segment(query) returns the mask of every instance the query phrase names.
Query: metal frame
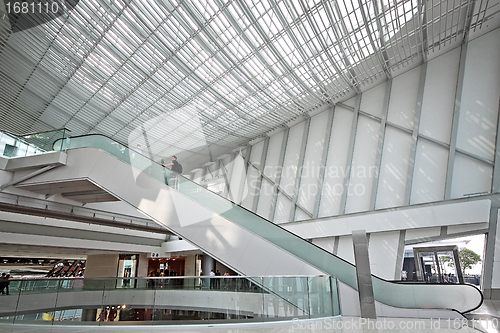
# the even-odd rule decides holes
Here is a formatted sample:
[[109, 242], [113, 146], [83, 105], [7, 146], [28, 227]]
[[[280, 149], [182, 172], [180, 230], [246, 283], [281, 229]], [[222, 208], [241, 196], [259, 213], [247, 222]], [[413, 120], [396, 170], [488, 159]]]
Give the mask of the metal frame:
[[335, 107], [328, 109], [328, 117], [326, 130], [324, 140], [323, 148], [320, 165], [318, 180], [318, 192], [315, 198], [314, 206], [313, 211], [313, 218], [317, 218], [319, 215], [324, 179], [326, 171], [326, 166], [328, 159], [329, 148], [331, 139], [331, 134], [333, 126], [334, 115], [335, 111]]
[[419, 134], [419, 130], [422, 108], [425, 83], [427, 68], [427, 62], [425, 62], [421, 65], [419, 83], [417, 95], [417, 100], [414, 118], [414, 121], [412, 135], [412, 140], [409, 159], [408, 162], [408, 169], [406, 179], [405, 195], [404, 200], [404, 205], [409, 205], [410, 203], [414, 172], [416, 155], [417, 151], [417, 146]]
[[382, 157], [385, 139], [386, 126], [387, 122], [389, 106], [393, 80], [391, 77], [386, 83], [384, 100], [383, 105], [382, 116], [380, 120], [380, 127], [378, 139], [378, 144], [375, 161], [375, 165], [378, 171], [376, 176], [373, 180], [370, 200], [370, 204], [369, 209], [374, 210], [376, 206], [376, 198], [378, 189], [382, 159]]
[[353, 120], [352, 120], [350, 137], [348, 149], [348, 154], [346, 164], [346, 174], [343, 183], [343, 190], [340, 203], [340, 215], [344, 215], [347, 201], [348, 189], [352, 166], [352, 162], [354, 151], [354, 147], [358, 122], [359, 112], [361, 101], [361, 94], [356, 96], [356, 100], [354, 109]]
[[228, 176], [228, 172], [224, 163], [222, 159], [219, 159], [219, 168], [222, 172], [225, 183], [225, 192], [227, 193], [226, 195], [228, 199], [234, 202], [235, 201], [234, 197], [233, 199], [231, 194], [230, 187], [230, 176]]
[[[498, 118], [497, 127], [496, 140], [495, 151], [494, 162], [492, 187], [491, 189], [492, 193], [500, 192], [500, 116]], [[500, 115], [500, 101], [499, 103], [498, 114]]]
[[462, 95], [465, 72], [465, 67], [467, 54], [469, 33], [476, 1], [473, 1], [468, 8], [466, 20], [464, 24], [462, 45], [459, 68], [455, 101], [452, 125], [452, 129], [450, 143], [450, 148], [445, 187], [445, 200], [450, 199], [451, 197], [451, 189], [453, 177], [455, 159], [459, 122], [461, 107]]
[[451, 135], [450, 142], [450, 147], [448, 159], [446, 179], [445, 188], [445, 195], [444, 199], [447, 200], [451, 198], [451, 188], [452, 184], [456, 149], [459, 121], [461, 105], [463, 85], [464, 79], [465, 65], [467, 52], [467, 48], [468, 44], [464, 43], [461, 50], [459, 70], [458, 77], [457, 87], [455, 99], [455, 103], [453, 115]]
[[400, 280], [401, 278], [401, 273], [403, 265], [404, 257], [405, 246], [406, 230], [400, 230], [399, 240], [398, 244], [397, 255], [395, 271], [394, 279], [396, 280]]
[[279, 172], [277, 173], [273, 189], [273, 194], [271, 206], [270, 211], [270, 216], [269, 220], [274, 222], [276, 206], [277, 205], [278, 197], [279, 192], [281, 192], [279, 186], [281, 181], [282, 171], [286, 150], [288, 139], [290, 128], [286, 126], [283, 132], [283, 136], [278, 160], [278, 166]]
[[297, 173], [295, 179], [294, 191], [293, 196], [292, 203], [289, 215], [289, 221], [294, 221], [295, 219], [296, 208], [299, 195], [300, 195], [300, 187], [304, 162], [307, 145], [310, 127], [311, 119], [310, 117], [307, 117], [305, 121], [304, 128], [302, 135], [301, 148], [300, 146], [299, 158], [297, 166]]
[[265, 162], [266, 162], [267, 155], [269, 143], [270, 138], [267, 135], [264, 141], [263, 148], [260, 160], [260, 164], [258, 169], [259, 171], [259, 175], [257, 183], [256, 190], [253, 200], [252, 208], [251, 210], [256, 213], [257, 211], [258, 204], [261, 190], [261, 186], [264, 175]]
[[[158, 116], [176, 118], [170, 111], [182, 108], [188, 111], [190, 120], [199, 119], [208, 142], [227, 152], [327, 103], [334, 103], [353, 93], [360, 94], [360, 87], [382, 81], [403, 66], [411, 66], [422, 54], [424, 61], [428, 51], [447, 46], [454, 39], [467, 38], [470, 27], [478, 28], [487, 20], [486, 13], [491, 11], [492, 1], [481, 2], [479, 13], [474, 13], [472, 2], [426, 8], [422, 0], [409, 3], [393, 2], [383, 5], [377, 0], [353, 0], [348, 4], [323, 0], [312, 3], [303, 0], [267, 1], [260, 0], [223, 2], [219, 0], [191, 2], [124, 2], [89, 2], [78, 6], [62, 21], [50, 21], [40, 27], [47, 38], [41, 41], [36, 30], [26, 30], [16, 38], [11, 38], [8, 31], [0, 32], [0, 65], [6, 89], [0, 89], [0, 126], [18, 133], [48, 129], [56, 122], [68, 125], [76, 136], [92, 131], [101, 132], [123, 143], [138, 144], [139, 137], [129, 138], [130, 131]], [[150, 137], [152, 155], [156, 161], [166, 156], [165, 142], [170, 147], [179, 147], [201, 129], [184, 125], [182, 133], [157, 125], [158, 137]], [[208, 159], [205, 151], [187, 146], [181, 148], [186, 170], [203, 164]], [[121, 19], [133, 5], [134, 17], [126, 20], [126, 28]], [[427, 30], [432, 31], [432, 41], [424, 37]], [[40, 85], [40, 80], [47, 80], [51, 85]], [[461, 14], [467, 10], [465, 22]], [[76, 94], [74, 86], [81, 88]]]
[[443, 284], [440, 264], [439, 266], [438, 252], [452, 252], [454, 257], [455, 267], [457, 274], [459, 284], [464, 284], [463, 274], [461, 270], [461, 265], [459, 257], [458, 247], [455, 244], [450, 246], [445, 246], [423, 247], [415, 247], [413, 248], [416, 271], [418, 280], [420, 281], [424, 281], [424, 270], [421, 262], [419, 256], [420, 253], [433, 253], [437, 271], [438, 271], [439, 282]]
[[481, 284], [485, 294], [485, 298], [492, 298], [492, 292], [493, 272], [495, 263], [494, 258], [497, 245], [498, 214], [499, 206], [497, 205], [492, 205], [490, 212], [490, 217], [489, 226], [486, 235], [486, 242], [482, 275]]

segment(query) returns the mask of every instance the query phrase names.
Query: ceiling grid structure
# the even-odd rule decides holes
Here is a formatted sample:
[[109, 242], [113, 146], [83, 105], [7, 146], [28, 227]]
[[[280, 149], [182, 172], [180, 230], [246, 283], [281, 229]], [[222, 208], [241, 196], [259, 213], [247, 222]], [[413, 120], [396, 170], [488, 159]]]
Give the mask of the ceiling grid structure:
[[369, 86], [383, 81], [426, 60], [428, 55], [462, 42], [468, 28], [478, 30], [498, 12], [498, 0], [466, 0], [168, 0], [80, 0], [72, 10], [44, 24], [14, 33], [12, 27], [0, 26], [0, 129], [22, 134], [65, 127], [74, 135], [97, 133], [106, 135], [128, 146], [145, 145], [157, 162], [176, 151], [187, 171], [231, 150], [319, 107], [335, 104], [358, 94]]

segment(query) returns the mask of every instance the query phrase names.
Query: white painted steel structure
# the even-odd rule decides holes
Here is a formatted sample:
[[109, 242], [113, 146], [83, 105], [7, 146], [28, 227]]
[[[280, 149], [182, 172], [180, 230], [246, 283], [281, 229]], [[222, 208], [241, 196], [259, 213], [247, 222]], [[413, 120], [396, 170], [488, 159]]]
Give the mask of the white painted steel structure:
[[[118, 0], [110, 3], [103, 1], [80, 1], [73, 10], [45, 24], [13, 34], [8, 20], [0, 20], [0, 91], [0, 127], [19, 134], [66, 127], [75, 135], [94, 133], [105, 134], [118, 141], [135, 147], [138, 143], [157, 161], [176, 151], [182, 151], [186, 166], [195, 167], [244, 143], [310, 111], [342, 101], [457, 46], [498, 26], [498, 0], [394, 1], [390, 0], [302, 1], [259, 0], [149, 1]], [[160, 127], [158, 117], [164, 120]]]
[[[243, 205], [267, 218], [272, 215], [277, 223], [290, 221], [286, 213], [293, 204], [297, 212], [294, 221], [309, 219], [314, 215], [315, 200], [320, 202], [317, 217], [321, 217], [458, 198], [471, 195], [492, 193], [495, 161], [500, 90], [500, 28], [464, 44], [464, 52], [458, 47], [430, 60], [424, 65], [416, 67], [360, 94], [359, 113], [356, 108], [355, 98], [311, 115], [309, 134], [304, 136], [306, 122], [298, 120], [289, 124], [290, 129], [286, 131], [287, 141], [283, 142], [283, 131], [269, 134], [269, 139], [252, 141], [247, 183], [251, 184], [254, 178], [263, 184], [259, 187], [250, 187], [247, 197], [242, 200]], [[275, 196], [270, 188], [277, 189], [278, 201], [274, 212], [270, 215], [268, 206]], [[326, 132], [330, 111], [334, 114], [331, 135]], [[279, 150], [285, 145], [284, 164], [279, 163]], [[457, 85], [466, 86], [457, 98]], [[297, 170], [301, 170], [300, 184], [296, 181]], [[258, 195], [257, 207], [249, 203]], [[463, 112], [456, 113], [455, 104], [459, 104]], [[305, 159], [299, 161], [304, 145]], [[322, 154], [326, 154], [326, 162], [321, 163]], [[448, 157], [454, 155], [452, 167]], [[462, 67], [465, 75], [458, 75]], [[319, 174], [325, 172], [322, 180]], [[357, 125], [352, 127], [354, 118]], [[269, 148], [264, 145], [269, 140]]]

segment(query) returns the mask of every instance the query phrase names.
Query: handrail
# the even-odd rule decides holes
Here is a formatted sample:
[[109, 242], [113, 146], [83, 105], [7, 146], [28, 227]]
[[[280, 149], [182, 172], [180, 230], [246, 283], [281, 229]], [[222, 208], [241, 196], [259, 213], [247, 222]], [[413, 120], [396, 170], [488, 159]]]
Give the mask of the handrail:
[[88, 280], [90, 281], [95, 280], [128, 280], [132, 279], [137, 280], [162, 279], [175, 279], [212, 278], [248, 279], [251, 278], [310, 278], [329, 277], [329, 275], [302, 275], [298, 276], [294, 275], [274, 275], [252, 276], [237, 276], [233, 275], [227, 276], [175, 276], [153, 277], [108, 277], [96, 278], [74, 277], [57, 277], [23, 278], [19, 278], [13, 277], [8, 280], [11, 281], [57, 281]]
[[50, 130], [43, 131], [37, 132], [33, 132], [25, 134], [17, 134], [10, 132], [6, 130], [1, 130], [1, 131], [17, 137], [22, 137], [31, 135], [40, 134], [51, 132], [60, 131], [64, 130], [68, 132], [70, 132], [72, 131], [64, 127], [62, 128], [61, 128]]

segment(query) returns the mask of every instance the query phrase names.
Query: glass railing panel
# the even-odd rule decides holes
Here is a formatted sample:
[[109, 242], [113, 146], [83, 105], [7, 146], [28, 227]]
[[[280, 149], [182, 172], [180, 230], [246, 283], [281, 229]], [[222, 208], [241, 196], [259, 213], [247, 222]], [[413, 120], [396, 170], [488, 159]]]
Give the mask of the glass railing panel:
[[333, 316], [336, 316], [341, 315], [340, 308], [340, 304], [338, 290], [338, 280], [336, 277], [330, 276], [330, 282], [331, 296], [332, 306]]
[[334, 315], [333, 297], [334, 295], [331, 282], [329, 276], [322, 276], [318, 277], [312, 277], [308, 278], [309, 311], [310, 318], [316, 318], [332, 316]]
[[[331, 301], [310, 302], [312, 298], [319, 299], [317, 294], [323, 293], [326, 300], [331, 294], [324, 284], [328, 277], [309, 278], [303, 277], [207, 277], [207, 283], [200, 288], [199, 277], [171, 277], [169, 278], [130, 278], [130, 288], [121, 288], [123, 278], [91, 279], [42, 279], [21, 281], [18, 295], [4, 296], [0, 308], [0, 322], [64, 325], [79, 323], [91, 325], [129, 324], [133, 322], [144, 324], [192, 323], [201, 320], [205, 323], [263, 321], [299, 318], [308, 318], [307, 312], [297, 308], [294, 303], [304, 307], [314, 304], [316, 315], [322, 314], [331, 315]], [[4, 300], [11, 304], [11, 308], [5, 309]], [[312, 289], [316, 293], [309, 295]]]
[[20, 292], [23, 286], [23, 281], [17, 281], [13, 280], [15, 281], [10, 281], [9, 290], [9, 295], [1, 295], [0, 308], [0, 323], [14, 323], [16, 317], [17, 307], [19, 302]]
[[18, 298], [15, 310], [14, 322], [22, 321], [24, 323], [31, 323], [36, 322], [37, 325], [51, 325], [53, 320], [57, 302], [59, 285], [63, 281], [59, 280], [53, 280], [41, 279], [43, 280], [27, 281], [22, 281], [19, 290]]
[[268, 317], [283, 318], [308, 318], [308, 308], [309, 298], [307, 286], [307, 277], [263, 277], [263, 288], [270, 292], [264, 295], [264, 304], [266, 313]]
[[229, 282], [228, 291], [224, 290], [223, 281], [223, 277], [212, 277], [212, 292], [207, 293], [210, 313], [208, 319], [210, 324], [214, 324], [234, 321], [243, 322], [263, 322], [267, 317], [263, 311], [263, 295], [265, 292], [261, 287], [262, 281], [261, 277], [252, 278], [242, 277], [237, 277], [225, 278]]
[[[65, 141], [69, 141], [69, 130], [65, 129], [56, 130], [34, 133], [23, 135], [16, 135], [9, 133], [2, 132], [0, 136], [0, 155], [8, 158], [29, 156], [37, 154], [56, 150], [59, 151], [63, 151], [62, 147]], [[54, 146], [55, 141], [58, 141], [58, 145]]]
[[[32, 147], [35, 147], [42, 151], [51, 151], [56, 150], [61, 151], [61, 146], [63, 142], [69, 138], [70, 131], [64, 128], [55, 130], [40, 132], [23, 135], [18, 137], [22, 142]], [[59, 147], [55, 147], [54, 144], [57, 140], [59, 143]]]

